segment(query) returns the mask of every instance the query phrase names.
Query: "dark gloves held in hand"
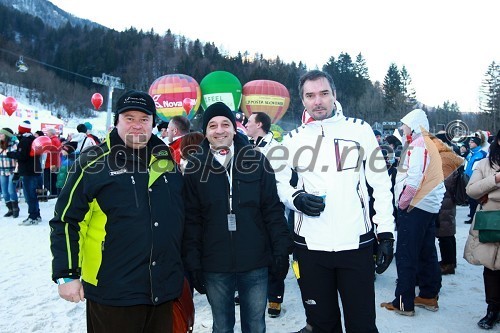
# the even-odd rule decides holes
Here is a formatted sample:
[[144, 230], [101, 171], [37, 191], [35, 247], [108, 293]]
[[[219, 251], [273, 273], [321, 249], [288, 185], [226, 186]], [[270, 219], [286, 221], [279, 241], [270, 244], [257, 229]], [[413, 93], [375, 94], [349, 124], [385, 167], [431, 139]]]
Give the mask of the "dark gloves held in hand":
[[20, 176], [19, 173], [15, 172], [17, 173], [14, 173], [12, 180], [12, 182], [16, 183], [17, 182], [20, 180]]
[[10, 151], [12, 152], [7, 152], [6, 155], [7, 157], [15, 159], [16, 157], [16, 152], [14, 152]]
[[294, 198], [293, 203], [298, 210], [305, 214], [309, 216], [319, 216], [321, 212], [323, 212], [325, 208], [325, 204], [323, 198], [315, 195], [309, 194], [304, 192], [299, 194]]
[[270, 272], [273, 276], [276, 279], [280, 281], [284, 280], [286, 278], [289, 268], [289, 260], [288, 256], [282, 256], [278, 255], [273, 257], [273, 261], [271, 266], [270, 267]]
[[191, 271], [190, 274], [192, 287], [197, 290], [200, 294], [206, 294], [206, 290], [205, 285], [203, 273], [200, 269], [195, 271]]
[[394, 250], [393, 245], [394, 241], [392, 233], [388, 232], [384, 233], [378, 234], [379, 242], [376, 258], [376, 273], [381, 274], [388, 268], [393, 259], [394, 255]]

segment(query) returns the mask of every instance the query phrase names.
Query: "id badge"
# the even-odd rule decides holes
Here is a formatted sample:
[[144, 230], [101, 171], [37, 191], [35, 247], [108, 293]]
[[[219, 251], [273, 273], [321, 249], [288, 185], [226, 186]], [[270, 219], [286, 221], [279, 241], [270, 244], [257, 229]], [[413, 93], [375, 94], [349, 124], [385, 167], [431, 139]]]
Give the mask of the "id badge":
[[236, 225], [236, 218], [235, 214], [227, 214], [228, 230], [229, 231], [235, 231], [237, 230]]

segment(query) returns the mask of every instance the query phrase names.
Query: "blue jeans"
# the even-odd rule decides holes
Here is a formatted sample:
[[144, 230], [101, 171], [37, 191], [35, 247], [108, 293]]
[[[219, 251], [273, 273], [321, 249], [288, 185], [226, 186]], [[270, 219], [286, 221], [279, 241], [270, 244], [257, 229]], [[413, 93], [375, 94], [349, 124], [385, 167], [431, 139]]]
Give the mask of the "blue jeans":
[[12, 180], [14, 176], [13, 174], [12, 174], [8, 176], [4, 175], [0, 176], [0, 181], [3, 197], [5, 201], [5, 203], [12, 201], [18, 201], [18, 198], [16, 189], [16, 185]]
[[40, 213], [38, 200], [36, 190], [40, 181], [41, 175], [36, 175], [34, 176], [22, 176], [22, 183], [24, 196], [27, 204], [28, 204], [28, 208], [29, 218], [35, 219], [40, 216]]
[[265, 314], [267, 299], [268, 267], [261, 268], [241, 273], [222, 273], [204, 272], [204, 276], [207, 293], [207, 297], [211, 307], [213, 319], [213, 333], [234, 333], [235, 317], [234, 294], [237, 287], [240, 300], [240, 306], [241, 328], [242, 333], [263, 333], [266, 331], [265, 322]]

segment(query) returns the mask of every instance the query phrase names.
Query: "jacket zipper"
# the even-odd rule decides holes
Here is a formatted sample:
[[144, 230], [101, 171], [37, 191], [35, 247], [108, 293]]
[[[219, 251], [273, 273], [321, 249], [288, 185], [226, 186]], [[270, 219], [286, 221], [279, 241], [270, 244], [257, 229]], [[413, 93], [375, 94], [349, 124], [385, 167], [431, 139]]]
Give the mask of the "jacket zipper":
[[135, 181], [133, 174], [131, 177], [131, 180], [133, 187], [135, 199], [136, 207], [139, 208], [138, 196], [137, 191], [135, 184], [136, 184]]
[[[361, 205], [361, 206], [363, 213], [363, 219], [365, 223], [365, 227], [368, 227], [368, 224], [366, 218], [366, 212], [365, 203], [364, 203], [362, 194], [360, 188], [360, 184], [359, 181], [356, 188], [357, 192]], [[370, 224], [371, 226], [371, 223]]]

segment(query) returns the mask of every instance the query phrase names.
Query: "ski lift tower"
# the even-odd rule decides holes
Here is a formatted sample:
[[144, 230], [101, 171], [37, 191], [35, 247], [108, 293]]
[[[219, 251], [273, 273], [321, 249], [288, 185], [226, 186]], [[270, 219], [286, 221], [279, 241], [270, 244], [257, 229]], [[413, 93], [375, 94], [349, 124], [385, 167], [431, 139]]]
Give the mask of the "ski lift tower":
[[102, 73], [102, 77], [93, 77], [92, 79], [93, 83], [101, 84], [108, 87], [107, 113], [106, 120], [106, 130], [109, 130], [111, 123], [112, 97], [112, 95], [115, 88], [120, 89], [124, 89], [124, 84], [120, 82], [121, 78], [117, 77], [113, 77], [113, 76]]

